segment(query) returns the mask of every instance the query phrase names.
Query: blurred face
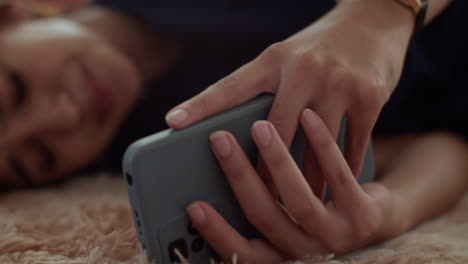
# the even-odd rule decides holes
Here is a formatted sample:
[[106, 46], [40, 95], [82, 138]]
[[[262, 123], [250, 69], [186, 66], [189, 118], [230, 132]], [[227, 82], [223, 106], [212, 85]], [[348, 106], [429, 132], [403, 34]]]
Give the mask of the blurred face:
[[15, 186], [27, 184], [39, 184], [54, 180], [95, 160], [107, 146], [139, 95], [140, 77], [131, 61], [105, 42], [77, 25], [63, 20], [52, 20], [19, 24], [9, 28], [0, 33], [0, 182]]

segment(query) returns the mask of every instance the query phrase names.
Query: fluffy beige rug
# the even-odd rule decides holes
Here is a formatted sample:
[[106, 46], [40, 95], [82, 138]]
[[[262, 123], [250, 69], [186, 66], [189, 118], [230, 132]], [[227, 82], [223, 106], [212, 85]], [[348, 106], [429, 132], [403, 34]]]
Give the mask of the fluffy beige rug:
[[[148, 263], [137, 241], [128, 205], [124, 183], [121, 177], [112, 177], [101, 175], [94, 178], [88, 177], [74, 180], [63, 186], [40, 190], [16, 192], [0, 195], [0, 264], [16, 263], [55, 264], [66, 263], [75, 264]], [[353, 263], [468, 263], [468, 192], [462, 201], [453, 210], [438, 218], [428, 222], [409, 232], [389, 242], [341, 258], [323, 262], [328, 264]]]

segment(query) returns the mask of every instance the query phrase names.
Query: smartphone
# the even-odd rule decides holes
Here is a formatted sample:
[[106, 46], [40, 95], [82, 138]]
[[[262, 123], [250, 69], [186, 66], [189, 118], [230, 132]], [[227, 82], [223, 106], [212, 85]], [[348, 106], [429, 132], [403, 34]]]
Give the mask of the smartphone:
[[[180, 262], [179, 258], [174, 252], [175, 248], [192, 264], [209, 263], [211, 259], [217, 260], [217, 256], [192, 225], [184, 209], [194, 200], [203, 200], [209, 203], [238, 231], [247, 238], [261, 237], [260, 233], [247, 221], [215, 157], [210, 148], [209, 135], [218, 130], [227, 130], [233, 134], [253, 164], [256, 164], [257, 150], [251, 135], [251, 127], [256, 120], [266, 120], [274, 99], [274, 95], [262, 95], [250, 101], [197, 123], [185, 129], [179, 130], [168, 129], [136, 141], [126, 150], [123, 161], [123, 172], [127, 185], [129, 198], [138, 237], [150, 260], [159, 264]], [[306, 137], [300, 128], [293, 141], [290, 151], [298, 166], [302, 168], [302, 159], [306, 144]], [[371, 181], [373, 176], [373, 163], [371, 150], [369, 146], [363, 170], [359, 178], [360, 183]], [[344, 141], [344, 129], [341, 129], [337, 143], [342, 149]]]

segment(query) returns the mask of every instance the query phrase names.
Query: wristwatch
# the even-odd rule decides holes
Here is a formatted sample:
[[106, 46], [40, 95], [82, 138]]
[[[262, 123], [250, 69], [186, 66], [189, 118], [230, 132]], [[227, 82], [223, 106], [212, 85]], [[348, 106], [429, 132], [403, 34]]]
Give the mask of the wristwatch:
[[415, 25], [415, 32], [419, 31], [424, 25], [425, 19], [427, 13], [428, 7], [428, 0], [395, 0], [404, 6], [408, 8], [414, 13], [416, 18]]

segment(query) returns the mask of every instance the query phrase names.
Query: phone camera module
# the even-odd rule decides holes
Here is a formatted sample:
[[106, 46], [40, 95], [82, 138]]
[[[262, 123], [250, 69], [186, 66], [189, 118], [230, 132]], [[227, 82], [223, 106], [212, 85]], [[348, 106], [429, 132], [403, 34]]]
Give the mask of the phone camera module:
[[184, 258], [188, 259], [188, 248], [187, 243], [185, 239], [180, 238], [180, 239], [175, 240], [169, 244], [168, 249], [169, 256], [171, 260], [171, 263], [180, 263], [181, 261], [180, 259], [175, 252], [175, 248], [176, 249], [184, 256]]
[[196, 252], [200, 252], [204, 247], [205, 242], [204, 241], [202, 238], [196, 238], [192, 243], [191, 245], [192, 251]]
[[131, 186], [133, 185], [133, 177], [128, 173], [125, 174], [125, 175], [128, 185]]

